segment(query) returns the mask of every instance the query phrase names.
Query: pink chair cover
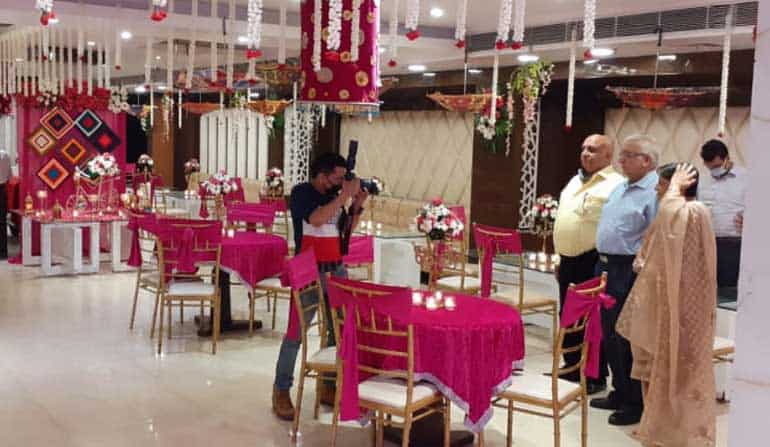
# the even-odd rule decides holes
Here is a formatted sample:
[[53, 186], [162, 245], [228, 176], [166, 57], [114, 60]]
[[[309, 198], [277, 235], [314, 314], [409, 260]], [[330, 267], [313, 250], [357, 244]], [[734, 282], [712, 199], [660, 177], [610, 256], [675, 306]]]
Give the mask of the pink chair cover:
[[277, 212], [287, 212], [288, 210], [286, 199], [282, 197], [278, 197], [260, 196], [260, 203], [270, 204], [273, 205]]
[[227, 218], [229, 222], [245, 222], [248, 224], [259, 224], [269, 228], [273, 225], [276, 211], [273, 205], [260, 203], [240, 203], [227, 206]]
[[235, 177], [234, 180], [238, 188], [236, 191], [224, 195], [223, 198], [224, 204], [227, 206], [234, 202], [245, 202], [245, 193], [242, 185], [242, 181], [240, 177]]
[[154, 234], [154, 227], [156, 219], [155, 214], [142, 212], [135, 215], [131, 215], [127, 228], [132, 232], [132, 237], [129, 258], [126, 264], [132, 267], [139, 267], [142, 262], [142, 258], [138, 231], [141, 229]]
[[[361, 313], [368, 316], [368, 311], [371, 301], [364, 297], [357, 297], [337, 285], [345, 285], [362, 289], [390, 293], [394, 295], [401, 294], [411, 297], [411, 290], [407, 288], [381, 285], [356, 281], [333, 277], [327, 282], [327, 291], [330, 305], [333, 309], [346, 308], [346, 316], [343, 324], [341, 338], [338, 342], [338, 354], [346, 363], [343, 369], [343, 384], [340, 407], [340, 417], [343, 421], [360, 419], [360, 410], [358, 406], [358, 386], [359, 382], [357, 336], [355, 318], [355, 307], [363, 307], [367, 310]], [[378, 296], [376, 300], [390, 297]]]
[[[490, 297], [493, 272], [493, 260], [496, 254], [500, 253], [515, 254], [520, 254], [522, 251], [522, 245], [520, 236], [517, 230], [510, 229], [478, 224], [474, 224], [474, 236], [477, 248], [483, 250], [483, 259], [481, 259], [481, 297]], [[486, 230], [490, 232], [503, 233], [505, 236], [494, 236], [483, 233], [478, 230]]]
[[351, 238], [349, 249], [349, 253], [342, 258], [345, 265], [356, 265], [372, 263], [374, 262], [374, 237], [370, 235], [368, 236], [355, 236]]
[[[285, 273], [281, 278], [283, 286], [290, 286], [293, 292], [302, 289], [313, 282], [319, 280], [319, 274], [318, 267], [313, 248], [312, 247], [295, 256], [290, 260], [286, 262], [286, 268]], [[290, 300], [289, 319], [286, 335], [285, 337], [289, 340], [296, 341], [300, 339], [300, 329], [299, 314], [293, 299]]]
[[564, 328], [571, 326], [588, 314], [584, 337], [588, 346], [586, 366], [586, 376], [593, 378], [598, 378], [599, 372], [599, 362], [600, 348], [602, 339], [601, 308], [609, 309], [615, 305], [615, 299], [602, 292], [596, 297], [591, 296], [580, 293], [581, 290], [598, 287], [602, 278], [597, 277], [568, 289], [562, 314], [560, 324]]

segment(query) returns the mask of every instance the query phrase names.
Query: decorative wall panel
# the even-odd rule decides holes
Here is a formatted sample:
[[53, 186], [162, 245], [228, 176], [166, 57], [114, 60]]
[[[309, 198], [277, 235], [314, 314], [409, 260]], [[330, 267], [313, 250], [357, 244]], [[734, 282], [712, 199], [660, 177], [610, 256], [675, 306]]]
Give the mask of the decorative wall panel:
[[[635, 108], [607, 109], [605, 116], [605, 133], [613, 139], [618, 146], [628, 136], [638, 133], [648, 134], [655, 138], [661, 146], [662, 150], [660, 164], [676, 161], [689, 161], [701, 168], [700, 147], [706, 141], [717, 136], [718, 130], [718, 108], [682, 108], [658, 111], [653, 111]], [[748, 145], [750, 113], [749, 107], [731, 107], [727, 109], [726, 130], [723, 140], [728, 147], [732, 159], [739, 165], [745, 165]]]
[[201, 116], [200, 125], [200, 160], [202, 172], [209, 173], [224, 170], [233, 176], [256, 179], [262, 177], [267, 170], [268, 137], [263, 116], [257, 113], [247, 110], [227, 109], [209, 113]]
[[357, 174], [364, 177], [375, 176], [382, 178], [386, 185], [386, 192], [395, 197], [423, 201], [441, 196], [446, 203], [463, 205], [470, 211], [473, 146], [473, 118], [471, 114], [441, 111], [396, 111], [382, 113], [369, 124], [367, 118], [343, 117], [341, 129], [341, 154], [347, 156], [348, 141], [354, 139], [359, 141]]

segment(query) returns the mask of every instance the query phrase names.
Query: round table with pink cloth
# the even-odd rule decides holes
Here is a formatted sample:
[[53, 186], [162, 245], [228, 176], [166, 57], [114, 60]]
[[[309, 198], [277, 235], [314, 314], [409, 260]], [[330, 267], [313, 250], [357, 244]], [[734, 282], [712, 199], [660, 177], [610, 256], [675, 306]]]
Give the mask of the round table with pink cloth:
[[239, 231], [234, 233], [234, 237], [222, 237], [221, 268], [229, 273], [234, 274], [244, 283], [253, 288], [260, 281], [277, 275], [283, 271], [285, 258], [288, 253], [288, 246], [286, 240], [278, 235]]

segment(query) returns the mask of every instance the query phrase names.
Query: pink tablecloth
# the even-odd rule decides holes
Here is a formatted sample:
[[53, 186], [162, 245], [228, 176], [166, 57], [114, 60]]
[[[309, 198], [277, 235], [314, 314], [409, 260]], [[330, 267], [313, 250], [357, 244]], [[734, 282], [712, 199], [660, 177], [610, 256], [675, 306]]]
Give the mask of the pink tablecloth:
[[[514, 362], [524, 359], [524, 332], [521, 317], [515, 309], [500, 303], [471, 296], [456, 295], [457, 308], [453, 311], [443, 310], [432, 311], [411, 305], [411, 296], [397, 293], [389, 297], [371, 300], [368, 304], [373, 306], [377, 312], [390, 315], [400, 325], [412, 324], [414, 328], [414, 371], [417, 379], [429, 381], [439, 388], [441, 392], [466, 412], [465, 426], [476, 432], [480, 431], [492, 416], [491, 398], [498, 392], [510, 385]], [[405, 369], [405, 358], [387, 357], [382, 364], [387, 369]], [[346, 386], [343, 390], [342, 408], [350, 408], [350, 399], [357, 399], [357, 393]], [[341, 350], [352, 341], [343, 339]], [[343, 357], [345, 368], [354, 367]], [[332, 300], [332, 290], [341, 290], [330, 286], [329, 291]], [[358, 356], [368, 355], [359, 351]]]
[[236, 232], [233, 238], [222, 238], [222, 244], [221, 265], [222, 269], [239, 277], [242, 282], [253, 287], [259, 282], [283, 272], [285, 258], [288, 253], [288, 245], [285, 239], [276, 235], [252, 232]]

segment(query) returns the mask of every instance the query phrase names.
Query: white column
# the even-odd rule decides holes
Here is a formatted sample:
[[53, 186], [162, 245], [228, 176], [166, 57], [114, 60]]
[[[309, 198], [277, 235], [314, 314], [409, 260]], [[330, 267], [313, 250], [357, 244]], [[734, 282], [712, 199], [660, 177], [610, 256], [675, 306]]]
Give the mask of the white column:
[[766, 166], [770, 166], [770, 153], [765, 142], [770, 141], [770, 101], [766, 95], [770, 85], [770, 1], [759, 2], [758, 35], [756, 42], [748, 158], [749, 189], [746, 206], [743, 237], [736, 332], [736, 357], [732, 372], [733, 388], [729, 422], [729, 445], [736, 447], [767, 445], [767, 409], [770, 404], [770, 337], [767, 324], [770, 306], [767, 294], [770, 289], [770, 265], [766, 257], [770, 239], [766, 229], [770, 226], [770, 203], [765, 194], [770, 185], [770, 178], [765, 173]]

